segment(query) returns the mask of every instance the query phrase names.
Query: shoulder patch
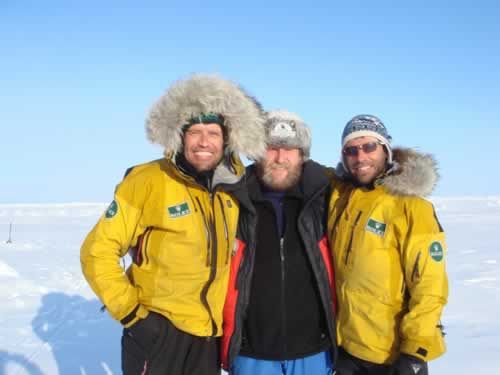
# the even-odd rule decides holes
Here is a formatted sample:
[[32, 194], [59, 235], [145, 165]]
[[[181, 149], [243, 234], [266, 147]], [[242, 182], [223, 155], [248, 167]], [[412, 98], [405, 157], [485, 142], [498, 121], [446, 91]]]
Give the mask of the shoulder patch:
[[433, 241], [429, 248], [429, 252], [431, 257], [434, 261], [439, 262], [443, 259], [444, 254], [442, 244], [438, 241]]
[[105, 217], [108, 219], [112, 218], [117, 214], [118, 210], [118, 205], [116, 201], [114, 199], [108, 207], [105, 213]]

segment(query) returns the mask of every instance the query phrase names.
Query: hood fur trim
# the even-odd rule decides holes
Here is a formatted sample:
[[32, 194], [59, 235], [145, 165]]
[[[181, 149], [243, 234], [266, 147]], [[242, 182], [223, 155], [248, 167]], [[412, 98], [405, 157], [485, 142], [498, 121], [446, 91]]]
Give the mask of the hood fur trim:
[[[393, 154], [394, 162], [392, 166], [385, 175], [376, 180], [375, 184], [384, 186], [390, 194], [394, 195], [409, 196], [417, 196], [424, 197], [430, 195], [434, 189], [439, 179], [438, 167], [435, 158], [430, 154], [421, 153], [409, 148], [393, 148]], [[336, 170], [336, 175], [342, 179], [349, 180], [350, 176], [341, 163], [338, 163]]]
[[146, 130], [148, 139], [153, 143], [163, 145], [166, 154], [182, 151], [182, 128], [192, 117], [210, 113], [221, 114], [224, 118], [224, 125], [228, 134], [228, 148], [230, 152], [240, 153], [251, 159], [260, 159], [265, 153], [266, 146], [263, 113], [260, 103], [235, 84], [216, 75], [193, 75], [188, 79], [175, 82], [161, 98], [154, 104], [146, 121]]

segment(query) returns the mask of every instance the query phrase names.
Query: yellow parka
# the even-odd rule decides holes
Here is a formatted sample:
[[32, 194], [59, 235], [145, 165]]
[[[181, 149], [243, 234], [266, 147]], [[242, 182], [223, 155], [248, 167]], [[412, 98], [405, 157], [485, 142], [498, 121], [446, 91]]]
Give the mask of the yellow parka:
[[[228, 284], [230, 258], [238, 220], [238, 203], [225, 190], [236, 183], [245, 169], [238, 159], [232, 158], [233, 173], [219, 165], [213, 177], [213, 194], [178, 169], [172, 160], [164, 158], [149, 163], [134, 167], [116, 188], [114, 200], [85, 240], [81, 249], [82, 270], [89, 284], [102, 301], [111, 315], [126, 327], [147, 316], [149, 311], [154, 311], [166, 317], [180, 330], [198, 336], [220, 336], [222, 332], [222, 312]], [[126, 273], [120, 265], [120, 258], [130, 252], [134, 262]]]
[[448, 296], [448, 284], [445, 266], [446, 245], [444, 233], [438, 221], [431, 203], [419, 196], [432, 190], [437, 175], [433, 159], [410, 150], [395, 150], [394, 157], [401, 162], [398, 170], [377, 181], [373, 189], [355, 187], [346, 180], [335, 180], [329, 207], [328, 227], [334, 262], [338, 303], [337, 330], [339, 345], [356, 357], [378, 364], [390, 364], [403, 352], [427, 361], [434, 359], [445, 352], [440, 316]]

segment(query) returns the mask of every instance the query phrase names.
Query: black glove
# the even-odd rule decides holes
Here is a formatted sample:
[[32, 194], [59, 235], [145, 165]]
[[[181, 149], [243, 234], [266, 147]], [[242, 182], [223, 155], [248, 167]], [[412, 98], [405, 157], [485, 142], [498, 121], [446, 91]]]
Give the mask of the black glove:
[[394, 370], [393, 371], [393, 375], [428, 375], [428, 367], [426, 362], [418, 358], [405, 354], [401, 354], [397, 361], [393, 365]]

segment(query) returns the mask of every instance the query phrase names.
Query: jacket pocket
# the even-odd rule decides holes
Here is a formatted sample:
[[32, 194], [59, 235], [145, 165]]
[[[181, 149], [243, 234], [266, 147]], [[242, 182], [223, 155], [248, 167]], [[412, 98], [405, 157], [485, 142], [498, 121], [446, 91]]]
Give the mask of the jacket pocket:
[[152, 227], [148, 227], [138, 238], [136, 247], [133, 248], [134, 252], [133, 261], [136, 265], [141, 266], [144, 262], [146, 265], [149, 263], [149, 259], [148, 248], [150, 236], [153, 229]]
[[[359, 211], [353, 224], [352, 225], [351, 231], [344, 258], [344, 264], [347, 265], [349, 264], [349, 260], [352, 255], [351, 255], [353, 248], [354, 238], [357, 226], [363, 211]], [[352, 260], [351, 263], [352, 265]]]
[[346, 288], [344, 292], [345, 294], [345, 306], [340, 309], [345, 311], [339, 323], [343, 338], [356, 343], [370, 351], [381, 353], [385, 356], [393, 355], [392, 351], [399, 345], [399, 326], [401, 318], [400, 307], [397, 303], [390, 304], [380, 301], [376, 295], [357, 290]]

